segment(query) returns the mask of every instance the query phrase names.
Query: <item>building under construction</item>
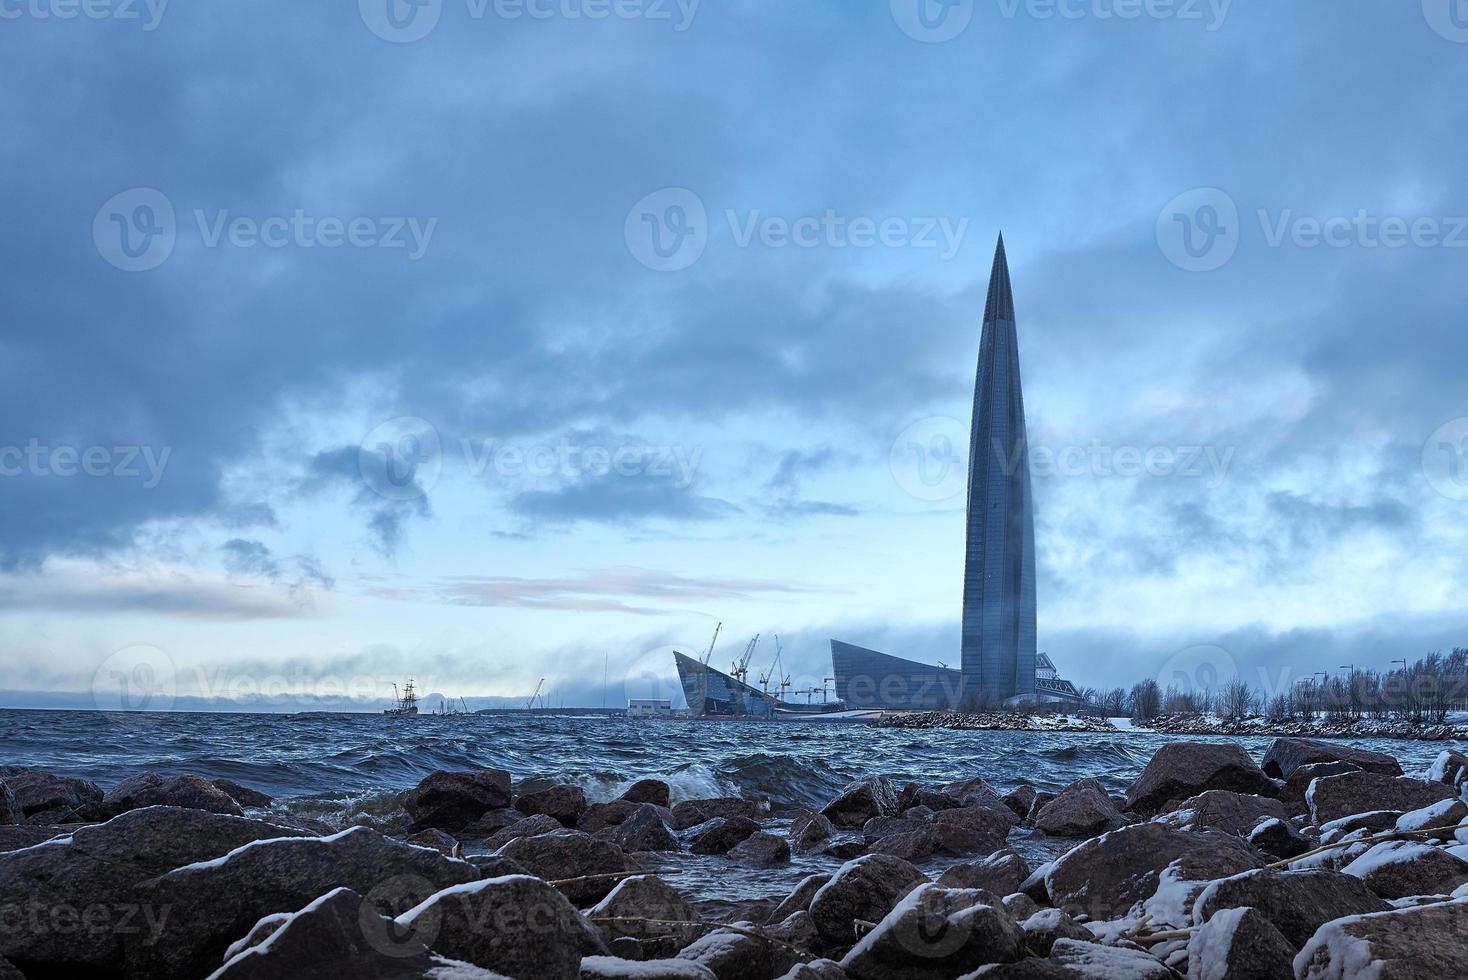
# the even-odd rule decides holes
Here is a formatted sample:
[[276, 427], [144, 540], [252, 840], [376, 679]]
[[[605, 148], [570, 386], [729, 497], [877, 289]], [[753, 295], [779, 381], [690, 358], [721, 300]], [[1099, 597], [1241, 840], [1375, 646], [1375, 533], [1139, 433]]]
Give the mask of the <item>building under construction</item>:
[[[742, 657], [732, 665], [730, 673], [724, 673], [709, 666], [715, 644], [711, 642], [708, 653], [700, 660], [675, 651], [675, 662], [691, 717], [759, 718], [774, 719], [783, 715], [828, 713], [843, 710], [843, 703], [827, 701], [828, 688], [791, 690], [790, 677], [781, 671], [781, 655], [778, 648], [774, 662], [769, 669], [758, 675], [760, 688], [745, 681], [760, 637], [756, 636], [747, 646]], [[804, 702], [797, 699], [801, 695], [805, 696]]]

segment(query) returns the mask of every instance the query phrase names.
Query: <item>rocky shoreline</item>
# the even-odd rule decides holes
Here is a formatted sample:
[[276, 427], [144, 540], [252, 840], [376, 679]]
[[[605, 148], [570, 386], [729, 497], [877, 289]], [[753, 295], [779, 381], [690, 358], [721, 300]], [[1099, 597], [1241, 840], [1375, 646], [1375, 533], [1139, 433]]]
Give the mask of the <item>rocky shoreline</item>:
[[1272, 721], [1256, 718], [1233, 721], [1199, 716], [1176, 716], [1156, 719], [1145, 723], [1133, 723], [1135, 727], [1166, 734], [1242, 736], [1246, 735], [1306, 738], [1366, 738], [1434, 741], [1468, 740], [1468, 725], [1437, 725], [1398, 720], [1372, 719], [1333, 720], [1325, 719], [1309, 721], [1297, 720]]
[[[977, 775], [930, 787], [867, 776], [824, 806], [776, 827], [760, 801], [729, 798], [673, 801], [667, 783], [644, 778], [614, 801], [592, 803], [576, 785], [516, 794], [506, 771], [434, 772], [403, 797], [409, 829], [396, 839], [363, 826], [338, 830], [271, 811], [269, 797], [225, 780], [144, 774], [104, 791], [89, 781], [28, 769], [0, 768], [0, 978], [440, 978], [774, 980], [1017, 978], [1400, 978], [1468, 976], [1468, 755], [1445, 749], [1429, 771], [1409, 777], [1391, 755], [1308, 739], [1279, 738], [1258, 762], [1236, 744], [1178, 741], [1161, 747], [1123, 797], [1086, 778], [1051, 794], [1024, 784], [1004, 794]], [[718, 874], [760, 876], [802, 854], [824, 854], [840, 864], [764, 901], [715, 908], [695, 900], [669, 864], [689, 853], [720, 861]], [[1011, 845], [1020, 833], [1052, 837], [1064, 852], [1034, 868]]]
[[1106, 719], [1074, 716], [993, 712], [982, 713], [934, 711], [896, 714], [882, 717], [872, 722], [874, 727], [909, 729], [944, 729], [1005, 731], [1108, 732], [1116, 730]]

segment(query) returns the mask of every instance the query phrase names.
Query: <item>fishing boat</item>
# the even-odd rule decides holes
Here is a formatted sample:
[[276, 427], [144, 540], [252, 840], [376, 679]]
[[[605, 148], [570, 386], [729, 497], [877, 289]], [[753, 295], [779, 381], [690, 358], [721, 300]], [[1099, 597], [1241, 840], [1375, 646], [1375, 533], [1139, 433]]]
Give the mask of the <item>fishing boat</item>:
[[417, 698], [413, 679], [409, 679], [400, 695], [396, 684], [393, 685], [396, 704], [391, 708], [383, 710], [385, 715], [391, 717], [403, 717], [414, 716], [418, 714]]

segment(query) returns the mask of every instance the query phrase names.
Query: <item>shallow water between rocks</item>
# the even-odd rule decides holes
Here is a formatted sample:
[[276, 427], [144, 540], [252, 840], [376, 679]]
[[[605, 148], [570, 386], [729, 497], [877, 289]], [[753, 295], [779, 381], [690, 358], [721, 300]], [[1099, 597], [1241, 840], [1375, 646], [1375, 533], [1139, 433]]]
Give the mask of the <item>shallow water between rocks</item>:
[[[401, 826], [400, 794], [435, 769], [501, 768], [513, 773], [517, 791], [568, 781], [582, 786], [592, 801], [612, 800], [637, 778], [662, 778], [672, 786], [674, 800], [730, 795], [768, 801], [770, 831], [783, 833], [793, 810], [821, 807], [855, 777], [876, 773], [934, 785], [979, 774], [1002, 791], [1026, 782], [1052, 792], [1081, 777], [1095, 777], [1114, 792], [1123, 792], [1162, 743], [1188, 738], [1140, 731], [1084, 733], [881, 729], [862, 724], [806, 722], [762, 723], [624, 720], [601, 717], [532, 717], [485, 715], [389, 719], [379, 715], [149, 714], [2, 710], [0, 714], [0, 765], [23, 765], [92, 779], [104, 788], [144, 771], [228, 778], [276, 796], [276, 809], [323, 819], [336, 825], [365, 824], [389, 832]], [[797, 856], [788, 867], [748, 869], [724, 858], [667, 854], [661, 866], [682, 868], [677, 887], [698, 899], [732, 901], [784, 896], [803, 875], [836, 868], [840, 862], [824, 856]], [[1444, 747], [1464, 748], [1463, 743], [1349, 738], [1345, 743], [1394, 754], [1408, 773], [1426, 768]], [[1065, 851], [1076, 842], [1039, 836], [1017, 827], [1009, 841], [1033, 866]], [[1259, 760], [1272, 738], [1219, 736], [1194, 740], [1239, 742]], [[933, 877], [954, 859], [938, 859], [921, 866]]]

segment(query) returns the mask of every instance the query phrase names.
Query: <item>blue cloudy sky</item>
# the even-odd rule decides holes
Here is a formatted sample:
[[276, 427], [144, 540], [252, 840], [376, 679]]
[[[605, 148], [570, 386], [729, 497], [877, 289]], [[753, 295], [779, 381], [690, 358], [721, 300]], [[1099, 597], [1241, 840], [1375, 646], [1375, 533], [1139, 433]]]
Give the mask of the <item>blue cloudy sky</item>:
[[957, 660], [963, 457], [988, 262], [1002, 228], [1013, 270], [1038, 504], [1040, 643], [1080, 685], [1238, 669], [1254, 682], [1467, 644], [1468, 300], [1468, 2], [1455, 0], [973, 0], [331, 0], [326, 3], [0, 0], [0, 668], [10, 704], [105, 704], [121, 678], [185, 705], [269, 695], [376, 696], [409, 672], [432, 692], [526, 695], [540, 677], [566, 703], [600, 703], [605, 664], [613, 701], [667, 690], [671, 648], [699, 649], [722, 620], [724, 662], [753, 634], [779, 635], [798, 687], [821, 683], [832, 636], [924, 660]]

